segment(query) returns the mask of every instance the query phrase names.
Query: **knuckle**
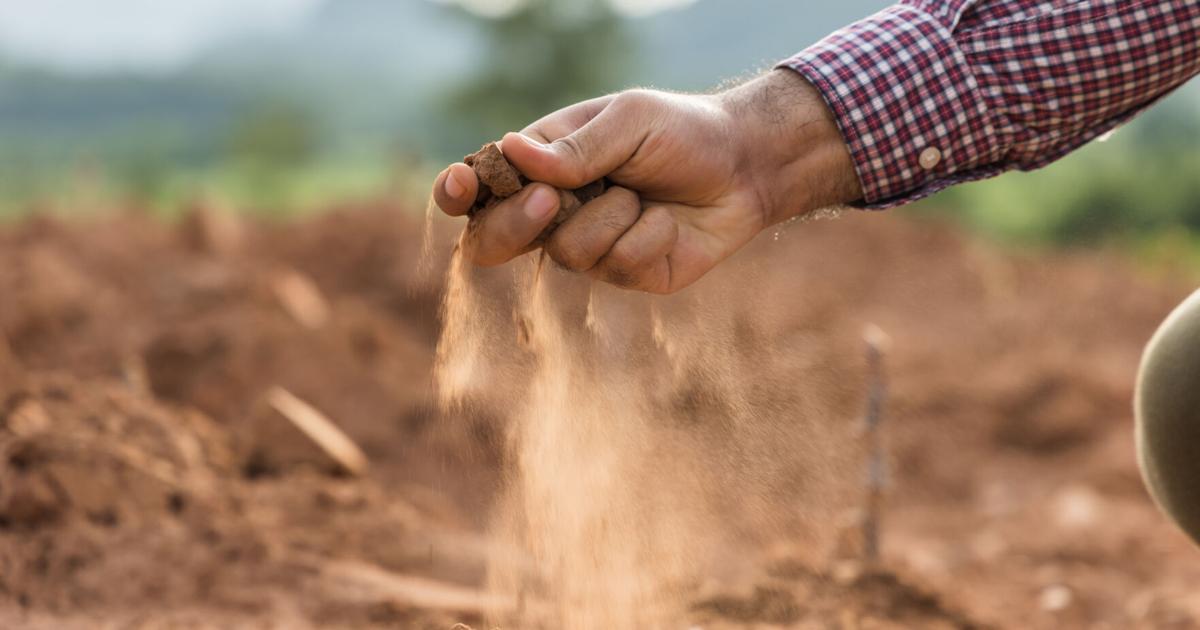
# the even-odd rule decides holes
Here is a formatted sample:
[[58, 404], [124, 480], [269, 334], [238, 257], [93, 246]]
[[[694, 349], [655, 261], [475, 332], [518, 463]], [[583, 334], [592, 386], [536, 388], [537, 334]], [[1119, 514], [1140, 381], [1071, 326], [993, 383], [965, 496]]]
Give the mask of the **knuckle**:
[[604, 271], [603, 280], [618, 287], [627, 288], [631, 288], [637, 285], [638, 280], [636, 275], [625, 270], [608, 267]]
[[577, 134], [570, 134], [553, 141], [561, 147], [561, 152], [572, 158], [581, 159], [586, 156], [584, 146]]
[[546, 245], [547, 254], [561, 266], [571, 271], [578, 272], [587, 271], [592, 265], [589, 259], [587, 246], [580, 238], [562, 234], [561, 230], [554, 233]]
[[580, 137], [581, 134], [573, 134], [560, 138], [554, 142], [560, 146], [560, 152], [566, 159], [564, 165], [564, 175], [570, 181], [572, 186], [577, 186], [585, 184], [586, 165], [589, 159], [590, 149], [586, 140]]
[[606, 266], [609, 270], [613, 270], [629, 274], [630, 275], [635, 275], [640, 265], [640, 260], [636, 253], [631, 248], [623, 246], [619, 243], [606, 255]]
[[626, 188], [614, 187], [607, 192], [602, 206], [604, 210], [598, 220], [601, 226], [606, 230], [621, 235], [635, 223], [641, 212], [641, 201], [637, 193]]
[[662, 241], [665, 246], [672, 244], [677, 240], [679, 231], [679, 225], [677, 220], [671, 211], [662, 207], [658, 207], [650, 210], [646, 214], [645, 219], [649, 225], [653, 226], [655, 233]]
[[626, 230], [630, 226], [630, 222], [625, 219], [624, 215], [614, 209], [604, 216], [600, 222], [603, 228], [613, 233], [620, 234]]
[[653, 105], [657, 100], [657, 95], [654, 91], [646, 89], [631, 89], [620, 93], [615, 100], [614, 104], [623, 109], [627, 109], [633, 111], [638, 111], [646, 109]]
[[632, 206], [640, 209], [640, 198], [637, 192], [628, 188], [618, 186], [614, 186], [608, 189], [607, 194], [612, 196], [615, 202], [623, 206]]

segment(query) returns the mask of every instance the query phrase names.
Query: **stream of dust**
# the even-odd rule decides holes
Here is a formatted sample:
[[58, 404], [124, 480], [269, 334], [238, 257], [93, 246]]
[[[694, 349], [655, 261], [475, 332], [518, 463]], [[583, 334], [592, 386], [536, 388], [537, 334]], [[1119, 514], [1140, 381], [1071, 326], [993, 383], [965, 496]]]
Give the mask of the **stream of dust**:
[[491, 535], [506, 548], [519, 548], [528, 561], [495, 558], [489, 567], [488, 589], [514, 603], [514, 609], [489, 620], [488, 627], [584, 630], [678, 628], [688, 617], [690, 603], [718, 583], [751, 580], [757, 557], [772, 544], [789, 540], [818, 555], [829, 542], [814, 524], [831, 521], [838, 489], [828, 482], [842, 466], [832, 455], [837, 426], [851, 426], [852, 406], [829, 376], [839, 371], [820, 358], [829, 330], [783, 322], [777, 312], [787, 304], [752, 296], [762, 278], [717, 279], [670, 298], [653, 297], [600, 285], [553, 267], [538, 252], [511, 263], [507, 279], [484, 278], [470, 264], [461, 240], [448, 269], [435, 371], [443, 413], [449, 418], [473, 405], [489, 407], [504, 416], [504, 487], [491, 518]]

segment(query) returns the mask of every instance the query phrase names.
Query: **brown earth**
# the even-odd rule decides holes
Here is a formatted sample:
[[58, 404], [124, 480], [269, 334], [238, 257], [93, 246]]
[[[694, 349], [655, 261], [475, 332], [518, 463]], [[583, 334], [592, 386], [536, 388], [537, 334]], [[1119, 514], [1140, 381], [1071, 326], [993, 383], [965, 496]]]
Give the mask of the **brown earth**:
[[[0, 230], [0, 628], [304, 628], [449, 628], [456, 622], [479, 625], [488, 601], [479, 591], [490, 542], [480, 533], [503, 466], [495, 437], [504, 409], [483, 410], [449, 423], [435, 412], [430, 383], [444, 254], [431, 281], [418, 272], [421, 227], [414, 212], [368, 204], [286, 224], [246, 223], [200, 208], [178, 225], [163, 225], [132, 213], [72, 223], [41, 216]], [[867, 568], [850, 552], [813, 567], [780, 548], [775, 561], [742, 587], [700, 597], [681, 627], [724, 628], [1200, 628], [1200, 553], [1153, 508], [1138, 479], [1131, 429], [1131, 385], [1142, 342], [1189, 287], [1180, 281], [1149, 279], [1115, 257], [1099, 254], [1022, 255], [1003, 252], [939, 226], [891, 213], [790, 226], [778, 239], [767, 235], [740, 257], [744, 264], [790, 269], [784, 294], [797, 321], [837, 320], [849, 331], [873, 322], [890, 335], [885, 432], [892, 469], [883, 521], [883, 562]], [[371, 468], [358, 478], [311, 449], [289, 458], [265, 457], [306, 443], [298, 435], [260, 436], [264, 395], [280, 386], [325, 414], [364, 450]], [[455, 225], [437, 224], [437, 252], [448, 252]]]

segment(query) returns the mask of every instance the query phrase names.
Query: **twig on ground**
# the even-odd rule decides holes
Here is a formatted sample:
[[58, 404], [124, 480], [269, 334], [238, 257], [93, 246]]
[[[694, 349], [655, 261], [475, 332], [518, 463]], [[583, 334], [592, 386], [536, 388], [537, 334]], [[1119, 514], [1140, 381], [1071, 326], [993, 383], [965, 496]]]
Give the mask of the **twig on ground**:
[[887, 468], [880, 430], [887, 393], [883, 361], [890, 339], [880, 328], [874, 325], [868, 325], [863, 334], [867, 349], [868, 377], [868, 403], [865, 419], [867, 453], [866, 506], [862, 513], [863, 559], [867, 565], [875, 565], [879, 563], [883, 496], [887, 481]]

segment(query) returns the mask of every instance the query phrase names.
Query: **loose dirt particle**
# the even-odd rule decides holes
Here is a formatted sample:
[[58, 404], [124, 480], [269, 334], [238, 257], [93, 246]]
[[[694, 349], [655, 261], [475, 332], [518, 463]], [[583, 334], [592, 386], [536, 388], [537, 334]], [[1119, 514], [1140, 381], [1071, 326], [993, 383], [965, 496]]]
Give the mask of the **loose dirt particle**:
[[37, 400], [27, 399], [16, 404], [14, 408], [3, 418], [3, 428], [19, 437], [27, 437], [44, 431], [49, 428], [51, 421], [45, 409]]

